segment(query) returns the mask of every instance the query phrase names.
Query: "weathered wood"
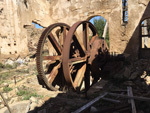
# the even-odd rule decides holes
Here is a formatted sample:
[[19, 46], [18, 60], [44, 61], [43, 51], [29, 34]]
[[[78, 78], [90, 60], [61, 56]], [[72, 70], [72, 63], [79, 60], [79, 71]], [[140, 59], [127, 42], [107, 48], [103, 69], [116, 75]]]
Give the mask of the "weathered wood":
[[[136, 113], [136, 108], [135, 104], [134, 99], [130, 99], [129, 102], [130, 104], [131, 102], [132, 109], [132, 113]], [[128, 96], [133, 96], [132, 87], [129, 86], [128, 88], [127, 86]]]
[[84, 111], [90, 107], [95, 103], [97, 102], [102, 98], [108, 94], [106, 93], [97, 97], [93, 100], [86, 104], [80, 108], [73, 112], [71, 113], [80, 113]]
[[16, 86], [17, 83], [16, 76], [14, 76], [14, 82]]

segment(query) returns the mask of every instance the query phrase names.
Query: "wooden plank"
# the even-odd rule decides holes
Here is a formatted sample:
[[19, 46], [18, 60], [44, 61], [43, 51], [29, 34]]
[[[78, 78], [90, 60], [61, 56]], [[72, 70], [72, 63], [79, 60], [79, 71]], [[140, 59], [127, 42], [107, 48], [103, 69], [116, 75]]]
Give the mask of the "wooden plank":
[[102, 98], [108, 94], [106, 93], [97, 97], [93, 100], [86, 104], [80, 108], [73, 112], [71, 113], [80, 113], [84, 111], [90, 107], [95, 103], [97, 102]]
[[[130, 104], [131, 102], [132, 109], [132, 113], [138, 113], [136, 112], [136, 108], [135, 104], [134, 99], [130, 99], [129, 102]], [[128, 86], [130, 87], [127, 87], [128, 92], [128, 96], [133, 96], [132, 87]]]

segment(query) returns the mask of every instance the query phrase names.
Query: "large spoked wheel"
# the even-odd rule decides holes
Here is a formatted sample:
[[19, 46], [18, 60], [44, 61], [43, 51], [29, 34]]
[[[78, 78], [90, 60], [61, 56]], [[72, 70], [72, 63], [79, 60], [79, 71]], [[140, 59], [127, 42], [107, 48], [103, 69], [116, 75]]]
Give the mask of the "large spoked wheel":
[[[70, 29], [68, 33], [66, 39], [68, 40], [64, 42], [63, 57], [63, 70], [66, 82], [71, 86], [77, 91], [87, 91], [89, 88], [91, 84], [90, 83], [90, 73], [91, 75], [90, 67], [90, 63], [92, 62], [90, 59], [90, 53], [92, 41], [93, 43], [95, 39], [98, 36], [95, 28], [90, 22], [86, 21], [82, 21], [74, 24]], [[91, 37], [91, 41], [90, 39]]]
[[42, 34], [38, 43], [37, 51], [36, 55], [36, 59], [38, 75], [39, 82], [47, 88], [54, 91], [57, 90], [61, 89], [64, 85], [65, 83], [65, 81], [62, 69], [62, 52], [64, 44], [66, 37], [66, 35], [70, 27], [66, 24], [62, 23], [56, 23], [58, 24], [53, 24], [46, 28]]

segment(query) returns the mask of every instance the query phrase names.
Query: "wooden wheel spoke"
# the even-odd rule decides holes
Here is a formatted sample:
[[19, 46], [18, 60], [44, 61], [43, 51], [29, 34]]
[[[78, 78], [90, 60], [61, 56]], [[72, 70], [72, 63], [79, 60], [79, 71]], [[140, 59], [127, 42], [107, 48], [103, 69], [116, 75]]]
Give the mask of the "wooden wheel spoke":
[[77, 47], [83, 56], [84, 55], [85, 55], [86, 50], [83, 44], [78, 40], [77, 36], [78, 36], [76, 32], [74, 36], [73, 35], [73, 40]]
[[61, 37], [63, 37], [63, 42], [65, 42], [66, 36], [66, 28], [67, 30], [66, 26], [62, 26], [64, 27], [61, 27]]
[[59, 45], [54, 36], [51, 32], [48, 37], [49, 40], [58, 54], [60, 55], [62, 52], [61, 46]]
[[81, 63], [86, 62], [87, 58], [85, 57], [77, 57], [75, 58], [69, 59], [69, 61], [68, 61], [70, 65]]
[[86, 68], [85, 76], [84, 80], [85, 78], [85, 86], [86, 92], [90, 87], [90, 65], [88, 64]]
[[61, 26], [60, 28], [61, 30], [59, 40], [61, 46], [63, 49], [63, 44], [64, 44], [66, 37], [66, 35], [67, 31], [66, 33], [67, 27], [65, 26]]
[[62, 52], [64, 45], [64, 40], [66, 32], [68, 33], [68, 32], [70, 28], [71, 27], [64, 23], [56, 23], [49, 26], [45, 29], [41, 35], [39, 40], [38, 43], [36, 57], [36, 61], [38, 74], [37, 75], [40, 85], [41, 85], [50, 90], [54, 91], [63, 89], [64, 86], [65, 88], [65, 83], [62, 71], [63, 71], [61, 65], [62, 67]]
[[[68, 32], [67, 37], [67, 42], [66, 40], [64, 45], [63, 52], [63, 60], [62, 64], [63, 68], [64, 76], [67, 83], [73, 86], [74, 89], [80, 92], [81, 91], [86, 90], [89, 88], [90, 84], [89, 84], [90, 79], [91, 71], [89, 67], [87, 68], [89, 62], [88, 58], [89, 58], [91, 54], [90, 53], [91, 51], [90, 44], [95, 41], [94, 40], [97, 36], [97, 32], [95, 28], [90, 22], [86, 21], [79, 21], [72, 26]], [[89, 44], [89, 32], [92, 33], [94, 39]], [[83, 34], [84, 35], [79, 37], [77, 33], [78, 32]], [[85, 83], [86, 87], [84, 87], [83, 83]], [[83, 31], [78, 31], [81, 30]], [[87, 72], [85, 71], [88, 70]], [[86, 76], [88, 77], [85, 77]]]
[[81, 83], [84, 77], [84, 76], [86, 69], [86, 64], [84, 64], [78, 71], [73, 84], [74, 84], [74, 88], [75, 86], [76, 88], [82, 85], [81, 84]]
[[58, 65], [54, 67], [48, 77], [48, 82], [52, 84], [52, 83], [56, 77], [58, 73], [58, 69], [60, 68], [61, 64], [60, 62]]
[[61, 56], [43, 56], [43, 60], [49, 60], [54, 61], [59, 60], [60, 61], [61, 60]]
[[88, 43], [89, 45], [89, 23], [84, 23], [83, 26], [83, 41], [84, 47], [87, 49], [85, 50], [89, 50], [90, 49]]

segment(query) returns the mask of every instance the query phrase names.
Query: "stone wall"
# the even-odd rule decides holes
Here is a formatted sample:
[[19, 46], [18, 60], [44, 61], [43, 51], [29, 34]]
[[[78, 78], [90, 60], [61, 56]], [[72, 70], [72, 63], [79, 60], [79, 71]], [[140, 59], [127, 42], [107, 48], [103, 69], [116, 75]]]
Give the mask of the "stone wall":
[[1, 9], [0, 18], [0, 50], [1, 58], [14, 58], [19, 57], [17, 56], [23, 57], [27, 56], [29, 53], [28, 42], [28, 38], [27, 28], [26, 30], [25, 26], [31, 26], [33, 21], [34, 22], [37, 23], [41, 23], [42, 25], [43, 26], [48, 27], [46, 26], [50, 24], [55, 22], [52, 20], [51, 19], [49, 13], [49, 2], [44, 0], [31, 0], [33, 1], [25, 0], [1, 0], [0, 3], [0, 11]]
[[[25, 25], [30, 25], [34, 22], [39, 24], [44, 27], [46, 27], [51, 24], [58, 22], [62, 22], [66, 23], [71, 26], [74, 23], [80, 20], [88, 20], [95, 16], [103, 16], [107, 21], [109, 25], [110, 47], [110, 51], [113, 52], [124, 53], [122, 52], [128, 53], [136, 57], [137, 57], [139, 49], [139, 30], [138, 26], [141, 20], [143, 15], [145, 11], [148, 6], [149, 0], [128, 0], [128, 23], [125, 25], [123, 25], [122, 20], [122, 0], [31, 0], [0, 0], [0, 23], [1, 27], [0, 32], [0, 54], [6, 58], [11, 57], [25, 56], [29, 54], [27, 38], [27, 29], [24, 28]], [[146, 13], [149, 13], [149, 8], [148, 10]]]

